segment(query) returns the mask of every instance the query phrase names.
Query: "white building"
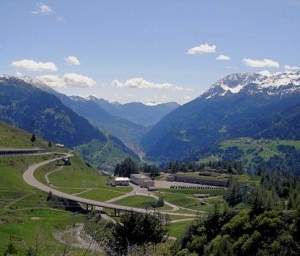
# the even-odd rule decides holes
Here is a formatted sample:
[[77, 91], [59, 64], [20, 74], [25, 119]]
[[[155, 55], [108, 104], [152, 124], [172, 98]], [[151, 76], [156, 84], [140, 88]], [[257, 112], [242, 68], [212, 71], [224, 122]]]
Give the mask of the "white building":
[[108, 178], [107, 184], [109, 185], [116, 186], [129, 186], [130, 179], [127, 177], [112, 177]]
[[154, 187], [154, 181], [149, 178], [148, 176], [141, 174], [131, 174], [130, 177], [130, 181], [135, 184], [138, 185], [143, 188], [147, 188]]

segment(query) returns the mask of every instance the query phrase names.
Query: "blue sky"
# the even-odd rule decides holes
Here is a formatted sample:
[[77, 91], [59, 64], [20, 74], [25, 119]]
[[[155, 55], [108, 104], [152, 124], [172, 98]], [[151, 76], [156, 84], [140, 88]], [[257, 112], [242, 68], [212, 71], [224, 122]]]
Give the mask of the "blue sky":
[[44, 1], [2, 0], [0, 10], [0, 73], [19, 76], [24, 75], [40, 79], [59, 91], [68, 95], [95, 96], [120, 103], [139, 101], [144, 103], [176, 101], [182, 105], [198, 96], [217, 80], [228, 74], [238, 72], [260, 72], [266, 70], [273, 73], [300, 69], [300, 35], [299, 31], [300, 17], [300, 0], [132, 0], [62, 0]]

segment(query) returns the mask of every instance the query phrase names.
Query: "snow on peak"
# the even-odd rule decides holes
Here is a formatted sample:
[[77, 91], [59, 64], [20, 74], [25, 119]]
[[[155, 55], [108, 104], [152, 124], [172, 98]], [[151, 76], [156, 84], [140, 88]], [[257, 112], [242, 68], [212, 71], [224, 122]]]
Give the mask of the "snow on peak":
[[12, 76], [6, 74], [2, 74], [1, 76], [0, 74], [0, 80], [8, 79]]
[[216, 96], [224, 96], [227, 94], [236, 94], [244, 91], [252, 94], [255, 93], [260, 93], [264, 92], [270, 95], [278, 94], [283, 92], [286, 93], [292, 93], [296, 91], [300, 91], [300, 71], [293, 71], [283, 72], [271, 74], [271, 73], [267, 71], [263, 71], [259, 73], [237, 73], [231, 74], [219, 80], [215, 83], [205, 92], [199, 96], [208, 99], [212, 98]]
[[290, 72], [276, 73], [273, 75], [264, 80], [262, 84], [260, 85], [263, 87], [278, 87], [290, 84], [292, 84], [296, 86], [299, 86], [300, 84], [300, 72], [292, 72], [288, 71]]

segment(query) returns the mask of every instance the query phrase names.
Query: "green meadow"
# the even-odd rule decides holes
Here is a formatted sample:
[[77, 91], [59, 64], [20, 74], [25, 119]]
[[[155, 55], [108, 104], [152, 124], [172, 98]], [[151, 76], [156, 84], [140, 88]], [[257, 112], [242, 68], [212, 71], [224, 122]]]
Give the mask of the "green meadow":
[[[68, 226], [85, 219], [85, 215], [75, 215], [70, 212], [54, 209], [48, 205], [46, 200], [47, 194], [29, 186], [23, 180], [22, 175], [27, 166], [36, 162], [42, 161], [49, 157], [33, 156], [35, 157], [20, 157], [0, 158], [0, 239], [0, 253], [4, 253], [11, 242], [19, 255], [27, 255], [29, 248], [38, 248], [45, 255], [49, 255], [56, 251], [61, 252], [65, 250], [65, 246], [54, 239], [52, 234], [57, 230], [61, 230]], [[81, 249], [69, 248], [72, 255], [81, 255], [84, 251]]]

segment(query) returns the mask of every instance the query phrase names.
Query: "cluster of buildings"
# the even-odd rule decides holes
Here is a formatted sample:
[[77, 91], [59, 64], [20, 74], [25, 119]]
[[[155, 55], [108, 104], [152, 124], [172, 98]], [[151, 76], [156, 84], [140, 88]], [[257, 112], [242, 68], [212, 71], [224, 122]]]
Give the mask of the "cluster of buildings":
[[130, 182], [143, 188], [147, 188], [149, 190], [154, 190], [154, 180], [151, 180], [148, 176], [141, 174], [132, 174], [131, 173], [130, 178], [126, 177], [117, 177], [113, 176], [109, 177], [107, 182], [109, 185], [116, 186], [128, 186]]

